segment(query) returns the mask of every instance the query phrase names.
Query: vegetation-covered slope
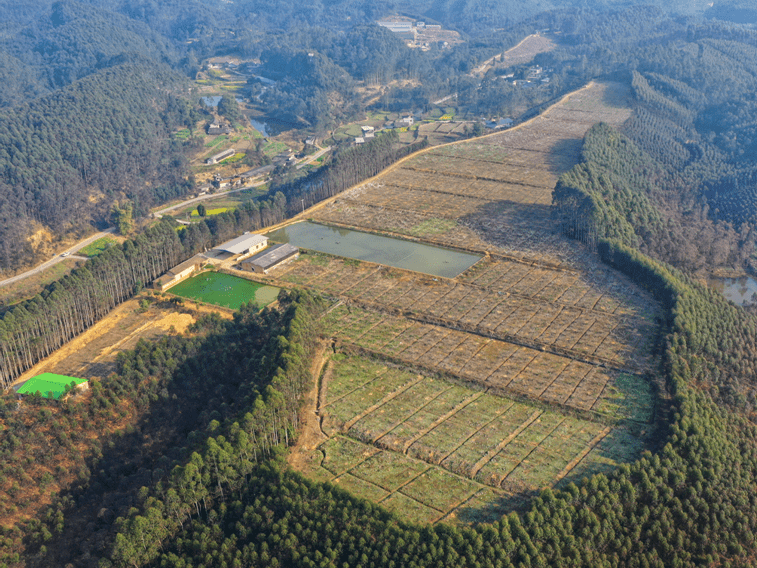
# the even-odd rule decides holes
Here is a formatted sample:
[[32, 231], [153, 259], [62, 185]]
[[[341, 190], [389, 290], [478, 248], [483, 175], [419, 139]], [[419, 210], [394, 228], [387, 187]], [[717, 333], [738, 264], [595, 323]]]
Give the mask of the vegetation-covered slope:
[[114, 200], [126, 198], [134, 201], [142, 210], [160, 199], [183, 194], [187, 189], [183, 174], [181, 154], [171, 144], [169, 133], [179, 125], [193, 124], [195, 117], [190, 106], [175, 94], [184, 83], [167, 68], [141, 61], [123, 63], [85, 78], [55, 93], [3, 113], [0, 130], [0, 217], [6, 221], [0, 227], [0, 268], [13, 268], [32, 253], [26, 240], [36, 221], [57, 231], [105, 217]]

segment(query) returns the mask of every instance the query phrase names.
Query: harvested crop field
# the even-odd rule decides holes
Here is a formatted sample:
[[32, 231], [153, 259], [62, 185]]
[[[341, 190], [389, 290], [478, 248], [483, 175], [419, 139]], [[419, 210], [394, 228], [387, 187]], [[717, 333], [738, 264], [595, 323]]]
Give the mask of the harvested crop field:
[[[410, 235], [413, 228], [431, 218], [454, 219], [458, 225], [429, 239], [442, 244], [523, 256], [560, 263], [575, 262], [576, 248], [555, 233], [551, 215], [551, 194], [558, 177], [578, 161], [583, 135], [594, 123], [602, 121], [617, 127], [630, 117], [627, 88], [615, 83], [593, 83], [562, 100], [535, 119], [511, 129], [477, 139], [434, 148], [402, 162], [374, 180], [350, 191], [316, 211], [313, 216], [321, 221]], [[514, 225], [518, 230], [502, 230]]]
[[603, 423], [577, 418], [441, 379], [368, 358], [335, 354], [322, 385], [320, 414], [322, 429], [330, 437], [313, 452], [304, 473], [318, 480], [328, 480], [393, 511], [406, 520], [418, 522], [492, 520], [506, 512], [523, 495], [547, 487], [558, 486], [629, 460], [644, 446], [644, 438], [623, 427], [610, 428]]
[[553, 349], [510, 342], [445, 327], [343, 305], [339, 305], [329, 313], [325, 322], [329, 331], [347, 344], [355, 345], [369, 352], [411, 365], [421, 366], [428, 371], [455, 376], [469, 383], [517, 396], [595, 413], [611, 419], [627, 419], [644, 423], [651, 422], [654, 409], [654, 398], [649, 380], [645, 374], [600, 363], [579, 354], [567, 355]]
[[366, 263], [357, 263], [323, 255], [304, 255], [276, 275], [279, 282], [310, 288], [375, 312], [442, 326], [494, 339], [518, 343], [599, 364], [641, 373], [651, 369], [651, 352], [654, 329], [655, 304], [629, 282], [609, 270], [586, 277], [578, 273], [545, 268], [508, 260], [487, 260], [479, 262], [456, 279], [432, 278]]

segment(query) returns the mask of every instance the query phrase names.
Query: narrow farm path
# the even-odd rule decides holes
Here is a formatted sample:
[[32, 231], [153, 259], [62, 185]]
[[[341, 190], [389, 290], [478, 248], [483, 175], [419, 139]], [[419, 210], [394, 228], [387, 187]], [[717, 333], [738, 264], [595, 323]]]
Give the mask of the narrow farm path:
[[311, 452], [329, 438], [321, 431], [319, 411], [320, 403], [321, 378], [325, 365], [328, 370], [329, 352], [329, 341], [323, 341], [319, 347], [311, 368], [312, 388], [308, 391], [301, 414], [301, 426], [298, 437], [287, 458], [288, 464], [298, 470], [302, 470], [308, 462], [308, 458]]

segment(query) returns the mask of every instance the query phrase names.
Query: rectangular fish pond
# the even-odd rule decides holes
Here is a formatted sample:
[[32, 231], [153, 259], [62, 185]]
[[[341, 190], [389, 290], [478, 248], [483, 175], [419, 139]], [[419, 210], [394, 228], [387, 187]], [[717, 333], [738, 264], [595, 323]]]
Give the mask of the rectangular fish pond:
[[204, 272], [179, 283], [169, 289], [169, 293], [215, 305], [236, 310], [244, 303], [255, 302], [261, 309], [277, 299], [279, 288], [259, 284], [245, 279], [219, 272]]
[[290, 243], [298, 247], [342, 257], [350, 258], [443, 277], [454, 278], [475, 264], [483, 256], [448, 249], [441, 247], [324, 225], [307, 221], [302, 221], [266, 234], [273, 241]]

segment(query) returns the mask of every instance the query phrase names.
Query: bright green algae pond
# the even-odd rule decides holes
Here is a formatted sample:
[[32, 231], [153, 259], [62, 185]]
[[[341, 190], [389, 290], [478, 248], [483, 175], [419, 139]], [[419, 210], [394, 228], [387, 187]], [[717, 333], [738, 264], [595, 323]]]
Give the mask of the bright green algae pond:
[[169, 289], [169, 293], [236, 310], [244, 303], [255, 302], [261, 309], [276, 300], [279, 292], [279, 288], [263, 285], [241, 278], [223, 273], [213, 272], [205, 272], [183, 281]]
[[305, 221], [290, 225], [267, 234], [272, 241], [290, 243], [298, 247], [343, 257], [351, 258], [442, 277], [454, 278], [481, 259], [481, 255], [462, 252], [435, 246], [358, 231], [344, 229]]

